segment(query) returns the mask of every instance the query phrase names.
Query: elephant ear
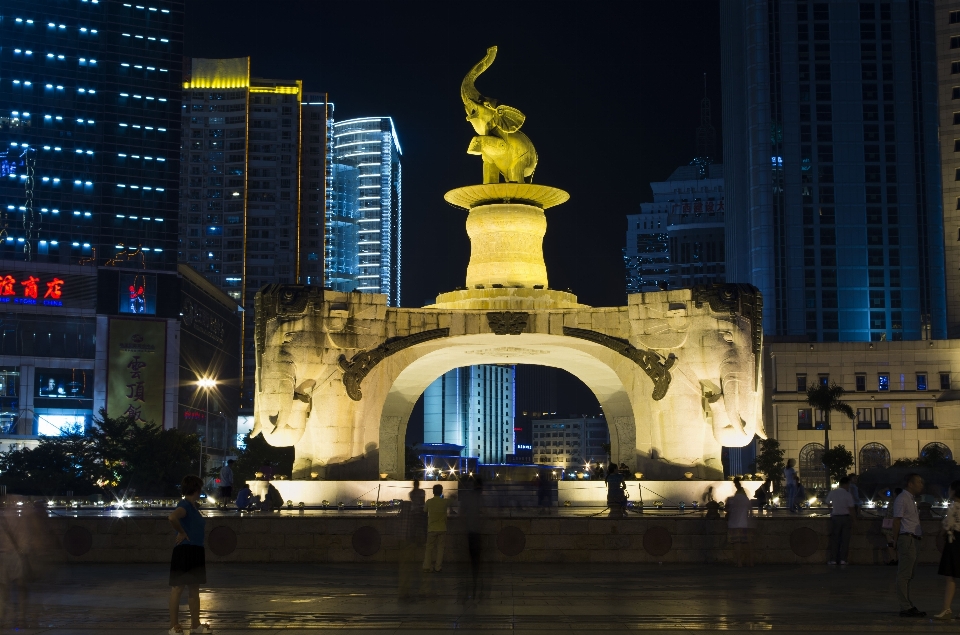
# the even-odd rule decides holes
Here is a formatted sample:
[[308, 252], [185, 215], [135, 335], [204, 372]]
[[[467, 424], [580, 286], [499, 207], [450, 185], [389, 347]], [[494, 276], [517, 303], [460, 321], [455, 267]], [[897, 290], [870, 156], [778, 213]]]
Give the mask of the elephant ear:
[[496, 108], [497, 114], [495, 120], [496, 126], [504, 132], [511, 133], [518, 131], [525, 121], [525, 115], [517, 109], [507, 106], [501, 105]]

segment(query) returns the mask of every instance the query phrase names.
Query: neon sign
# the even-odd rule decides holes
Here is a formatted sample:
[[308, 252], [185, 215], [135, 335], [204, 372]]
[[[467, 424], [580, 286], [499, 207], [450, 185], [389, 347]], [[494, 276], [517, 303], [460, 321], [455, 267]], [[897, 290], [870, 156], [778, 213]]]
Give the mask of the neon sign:
[[62, 295], [65, 281], [56, 276], [45, 282], [46, 291], [42, 297], [38, 299], [40, 289], [41, 279], [30, 275], [18, 282], [22, 289], [19, 296], [17, 292], [18, 280], [13, 276], [8, 274], [0, 277], [0, 303], [29, 304], [34, 305], [41, 304], [45, 306], [63, 306]]

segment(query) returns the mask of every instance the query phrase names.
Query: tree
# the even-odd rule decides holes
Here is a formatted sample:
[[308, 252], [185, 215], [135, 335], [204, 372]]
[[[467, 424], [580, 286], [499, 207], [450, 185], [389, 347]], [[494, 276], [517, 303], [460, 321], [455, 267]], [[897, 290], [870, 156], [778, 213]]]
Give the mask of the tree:
[[852, 421], [854, 417], [854, 411], [848, 404], [842, 401], [845, 390], [834, 382], [828, 385], [818, 383], [807, 390], [807, 402], [813, 408], [823, 412], [824, 420], [824, 448], [829, 448], [829, 431], [830, 427], [829, 416], [831, 411], [835, 411], [845, 415]]
[[843, 477], [847, 475], [847, 471], [853, 464], [853, 453], [845, 449], [845, 445], [839, 445], [831, 449], [824, 451], [821, 459], [833, 482], [837, 482]]
[[97, 454], [95, 445], [89, 437], [84, 435], [81, 427], [77, 426], [67, 430], [61, 436], [41, 438], [37, 447], [32, 449], [27, 448], [0, 454], [0, 483], [6, 485], [10, 493], [50, 496], [66, 495], [70, 492], [77, 496], [86, 496], [98, 490], [98, 484], [109, 478], [109, 471], [105, 469]]
[[405, 472], [408, 479], [412, 479], [417, 478], [423, 480], [426, 467], [420, 457], [412, 446], [407, 445], [405, 448]]
[[[273, 467], [275, 476], [285, 475], [291, 478], [295, 452], [293, 447], [272, 447], [264, 438], [262, 434], [252, 437], [248, 434], [244, 438], [244, 448], [238, 451], [237, 458], [233, 467], [234, 481], [238, 485], [244, 481], [254, 480], [256, 472], [260, 471], [268, 460]], [[215, 468], [218, 474], [220, 468]]]
[[785, 451], [780, 448], [779, 440], [774, 439], [759, 439], [760, 451], [756, 458], [756, 469], [766, 475], [772, 482], [774, 486], [774, 491], [779, 491], [783, 478], [783, 471], [785, 467], [784, 458]]

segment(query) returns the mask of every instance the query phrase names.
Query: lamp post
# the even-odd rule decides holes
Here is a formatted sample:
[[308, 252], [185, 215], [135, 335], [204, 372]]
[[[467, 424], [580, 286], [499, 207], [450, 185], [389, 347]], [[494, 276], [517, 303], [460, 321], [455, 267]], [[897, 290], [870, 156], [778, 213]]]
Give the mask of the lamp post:
[[[209, 434], [209, 398], [210, 390], [216, 387], [217, 381], [211, 378], [201, 378], [197, 383], [200, 388], [204, 389], [206, 402], [205, 411], [205, 434]], [[202, 468], [203, 448], [203, 444], [201, 439], [200, 449], [199, 466], [199, 475], [202, 481], [203, 477]]]

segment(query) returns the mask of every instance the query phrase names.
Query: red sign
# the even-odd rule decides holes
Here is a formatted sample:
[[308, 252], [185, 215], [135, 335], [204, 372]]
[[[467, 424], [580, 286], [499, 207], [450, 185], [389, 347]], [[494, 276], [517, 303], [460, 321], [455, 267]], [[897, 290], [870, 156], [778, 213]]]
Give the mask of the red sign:
[[[21, 296], [17, 296], [17, 279], [10, 274], [0, 277], [0, 303], [33, 304], [38, 304], [38, 296], [41, 279], [30, 274], [18, 284], [23, 287]], [[42, 303], [47, 306], [63, 306], [62, 297], [65, 281], [54, 276], [52, 279], [46, 282], [46, 291], [43, 296]]]

